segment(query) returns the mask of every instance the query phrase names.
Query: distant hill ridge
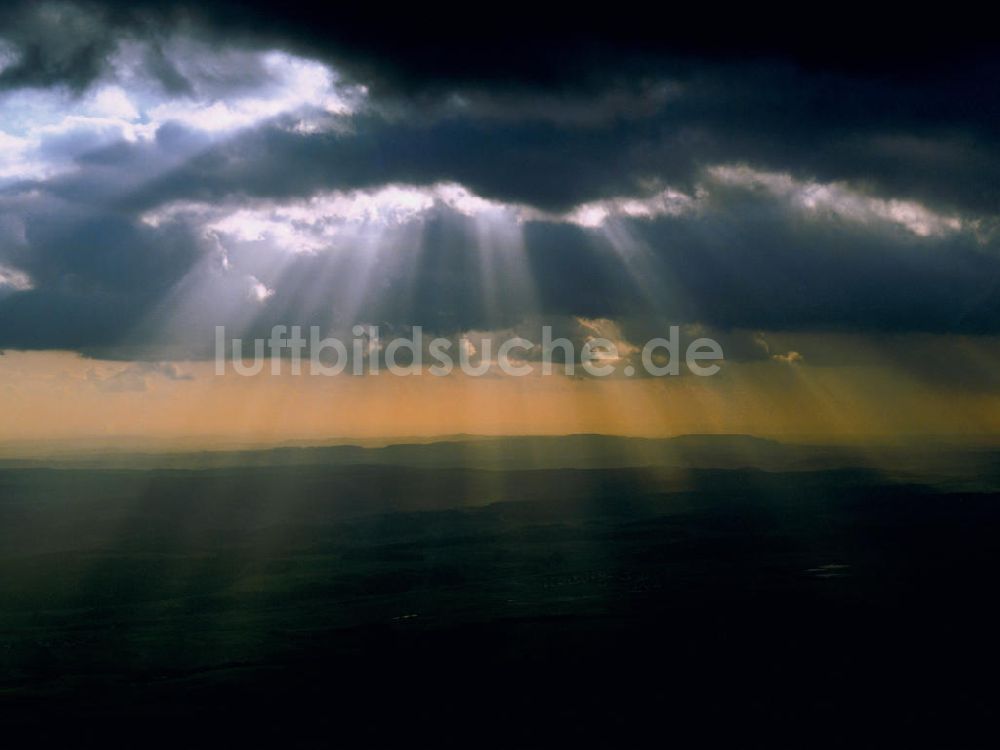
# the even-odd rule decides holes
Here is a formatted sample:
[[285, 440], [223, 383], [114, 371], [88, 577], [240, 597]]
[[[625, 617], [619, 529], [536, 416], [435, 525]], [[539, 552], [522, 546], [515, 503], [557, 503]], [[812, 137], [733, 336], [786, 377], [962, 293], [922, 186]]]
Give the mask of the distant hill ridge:
[[436, 441], [415, 443], [404, 442], [375, 447], [350, 444], [326, 446], [282, 446], [270, 448], [161, 453], [116, 451], [68, 454], [42, 459], [18, 459], [0, 460], [0, 466], [70, 466], [132, 468], [212, 468], [249, 465], [334, 465], [377, 464], [424, 467], [462, 466], [482, 468], [596, 468], [686, 464], [708, 460], [712, 466], [721, 461], [726, 465], [747, 460], [741, 465], [755, 465], [762, 460], [774, 460], [789, 447], [776, 441], [747, 435], [689, 435], [667, 438], [622, 437], [597, 434], [575, 434], [564, 436], [529, 436], [495, 437], [456, 436]]

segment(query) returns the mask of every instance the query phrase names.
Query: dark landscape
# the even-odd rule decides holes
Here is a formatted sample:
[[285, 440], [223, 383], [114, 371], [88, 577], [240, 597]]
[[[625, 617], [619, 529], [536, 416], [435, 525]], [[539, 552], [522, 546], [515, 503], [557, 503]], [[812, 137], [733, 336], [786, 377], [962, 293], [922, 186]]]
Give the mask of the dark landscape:
[[[311, 463], [276, 465], [271, 452], [243, 453], [219, 468], [5, 468], [0, 471], [0, 719], [6, 734], [79, 743], [195, 744], [244, 739], [290, 745], [396, 741], [508, 746], [727, 739], [749, 745], [890, 745], [919, 739], [949, 746], [979, 743], [994, 732], [998, 657], [994, 591], [1000, 564], [1000, 498], [986, 469], [999, 466], [995, 452], [951, 453], [956, 469], [917, 484], [869, 467], [838, 466], [831, 451], [827, 468], [775, 471], [734, 463], [734, 449], [794, 450], [748, 438], [682, 439], [673, 446], [699, 444], [699, 464], [715, 451], [719, 468], [666, 465], [559, 468], [559, 456], [580, 449], [579, 440], [615, 444], [615, 438], [534, 438], [540, 469], [481, 468], [475, 441], [391, 448], [399, 463], [318, 463], [337, 448], [314, 450]], [[496, 440], [493, 456], [519, 455], [518, 441]], [[955, 475], [971, 462], [982, 471], [956, 490]], [[431, 453], [441, 466], [408, 465]]]

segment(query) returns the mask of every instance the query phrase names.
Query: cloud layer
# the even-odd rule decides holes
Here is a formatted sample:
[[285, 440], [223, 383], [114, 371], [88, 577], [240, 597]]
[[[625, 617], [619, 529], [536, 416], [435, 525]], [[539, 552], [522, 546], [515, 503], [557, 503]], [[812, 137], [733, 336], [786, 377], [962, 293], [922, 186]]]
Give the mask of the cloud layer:
[[[589, 30], [525, 29], [514, 51], [507, 20], [491, 31], [395, 33], [367, 18], [311, 19], [259, 4], [211, 3], [160, 11], [153, 4], [45, 3], [10, 6], [0, 18], [0, 348], [56, 348], [157, 360], [208, 353], [215, 324], [248, 334], [281, 322], [344, 330], [357, 323], [424, 327], [436, 333], [502, 329], [536, 320], [609, 320], [631, 338], [673, 322], [732, 332], [763, 331], [983, 335], [1000, 333], [1000, 258], [997, 233], [1000, 97], [995, 84], [999, 59], [974, 41], [960, 47], [943, 35], [931, 56], [915, 43], [891, 53], [863, 38], [850, 65], [827, 49], [779, 46], [767, 34], [752, 44], [699, 45], [678, 32], [657, 37], [612, 22], [601, 37]], [[811, 356], [793, 349], [763, 354], [750, 345], [745, 352], [791, 367]]]

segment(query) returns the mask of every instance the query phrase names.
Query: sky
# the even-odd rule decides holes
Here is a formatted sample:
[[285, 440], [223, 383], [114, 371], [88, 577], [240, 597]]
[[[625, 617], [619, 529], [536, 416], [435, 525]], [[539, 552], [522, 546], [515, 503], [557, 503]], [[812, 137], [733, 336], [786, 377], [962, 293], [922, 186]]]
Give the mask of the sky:
[[[725, 432], [835, 440], [928, 435], [993, 435], [1000, 431], [1000, 236], [997, 219], [1000, 202], [1000, 52], [958, 13], [899, 28], [841, 7], [822, 22], [793, 18], [794, 33], [749, 10], [720, 20], [688, 9], [659, 24], [625, 8], [591, 19], [511, 3], [486, 16], [467, 9], [339, 10], [324, 4], [42, 2], [5, 4], [0, 12], [0, 352], [0, 445], [94, 438], [272, 442], [360, 437], [596, 432], [643, 435]], [[378, 326], [384, 337], [413, 333], [479, 342], [518, 335], [536, 342], [545, 324], [578, 346], [599, 337], [617, 343], [616, 364], [637, 363], [642, 344], [678, 325], [684, 337], [715, 338], [726, 352], [718, 376], [646, 376], [449, 377], [216, 375], [212, 365], [216, 325], [243, 339], [264, 338], [274, 325], [297, 325], [347, 339], [355, 325]]]

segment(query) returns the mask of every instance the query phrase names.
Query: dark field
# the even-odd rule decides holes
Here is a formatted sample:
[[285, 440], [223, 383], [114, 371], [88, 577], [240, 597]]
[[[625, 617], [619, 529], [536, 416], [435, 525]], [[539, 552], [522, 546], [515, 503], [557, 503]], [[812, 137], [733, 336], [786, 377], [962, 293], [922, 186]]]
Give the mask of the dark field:
[[310, 746], [404, 742], [474, 746], [672, 744], [893, 746], [914, 744], [996, 746], [998, 681], [996, 592], [1000, 561], [1000, 494], [901, 480], [867, 468], [769, 472], [751, 468], [640, 467], [530, 470], [345, 464], [158, 470], [8, 468], [0, 471], [0, 719], [4, 737], [65, 740], [68, 744], [191, 745], [249, 742]]

